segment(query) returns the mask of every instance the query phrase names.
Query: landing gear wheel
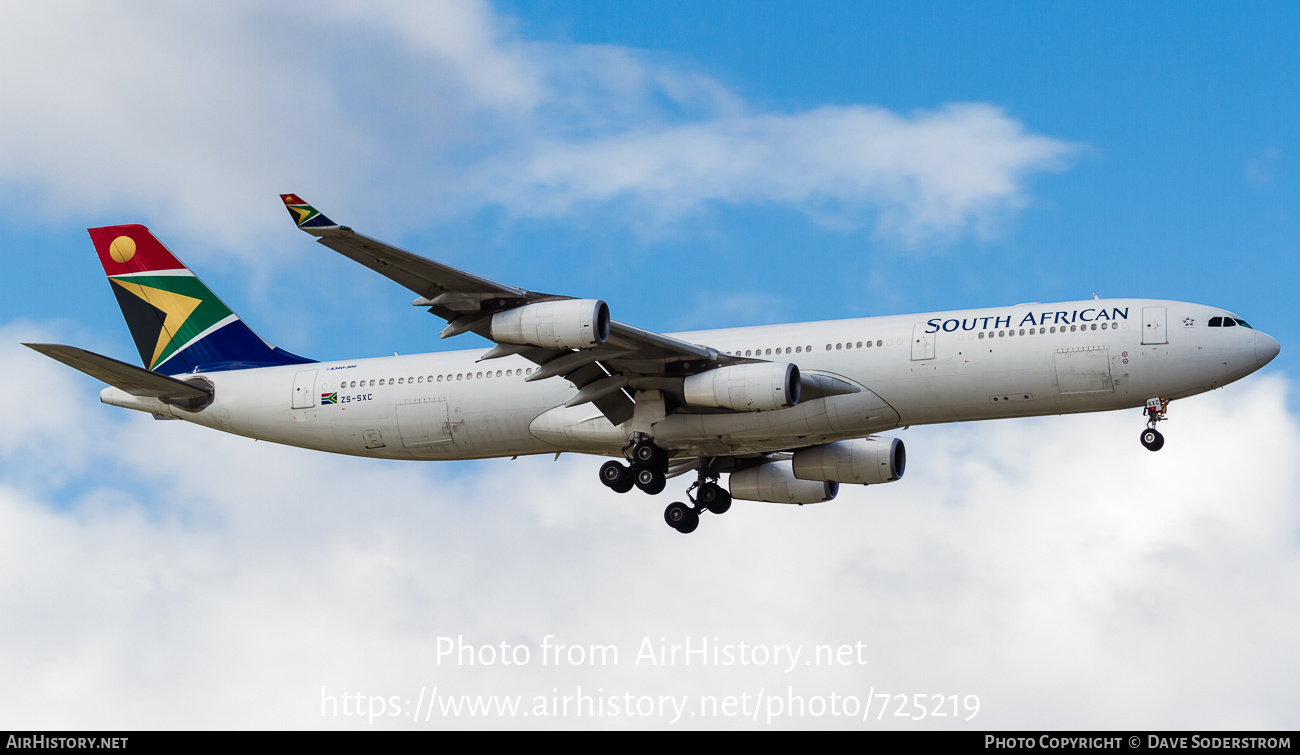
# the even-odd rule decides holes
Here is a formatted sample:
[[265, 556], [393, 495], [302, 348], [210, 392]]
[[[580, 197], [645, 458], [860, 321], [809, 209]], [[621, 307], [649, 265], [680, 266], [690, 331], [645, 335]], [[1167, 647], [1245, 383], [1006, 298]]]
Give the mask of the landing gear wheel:
[[635, 485], [634, 475], [630, 469], [617, 461], [608, 461], [600, 468], [600, 478], [603, 484], [618, 493], [626, 493]]
[[680, 502], [674, 502], [665, 509], [664, 517], [667, 524], [683, 534], [687, 534], [694, 531], [698, 527], [699, 517], [697, 513], [685, 504]]
[[655, 495], [663, 491], [666, 485], [666, 478], [663, 473], [655, 470], [642, 468], [636, 471], [634, 484], [644, 492], [651, 495]]
[[731, 506], [732, 500], [731, 495], [717, 484], [710, 482], [700, 486], [696, 499], [699, 505], [714, 514], [722, 514], [728, 511]]
[[668, 459], [667, 453], [651, 441], [641, 440], [634, 445], [631, 456], [634, 466], [656, 470], [662, 472], [666, 470]]
[[1164, 437], [1159, 431], [1153, 428], [1147, 428], [1140, 434], [1140, 440], [1143, 446], [1153, 452], [1158, 451], [1164, 446]]

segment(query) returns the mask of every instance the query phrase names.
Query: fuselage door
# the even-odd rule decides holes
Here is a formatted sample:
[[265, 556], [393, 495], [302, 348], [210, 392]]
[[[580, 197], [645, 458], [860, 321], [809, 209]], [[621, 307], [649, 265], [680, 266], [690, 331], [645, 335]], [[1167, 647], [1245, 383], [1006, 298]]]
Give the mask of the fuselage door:
[[1143, 307], [1143, 325], [1142, 344], [1164, 344], [1168, 342], [1166, 332], [1166, 307], [1160, 306]]
[[297, 373], [294, 380], [292, 399], [292, 409], [298, 409], [312, 408], [317, 404], [314, 390], [317, 370], [305, 370]]
[[929, 326], [925, 323], [917, 323], [914, 327], [911, 355], [911, 360], [933, 360], [935, 356], [935, 345], [934, 341], [937, 333], [927, 333]]

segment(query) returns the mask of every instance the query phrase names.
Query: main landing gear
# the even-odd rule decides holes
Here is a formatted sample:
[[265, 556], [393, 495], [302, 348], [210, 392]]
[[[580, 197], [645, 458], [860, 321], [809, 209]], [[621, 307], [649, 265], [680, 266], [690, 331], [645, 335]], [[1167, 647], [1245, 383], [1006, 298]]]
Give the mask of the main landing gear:
[[627, 466], [617, 461], [610, 461], [601, 466], [600, 477], [603, 484], [618, 493], [626, 493], [634, 486], [649, 494], [654, 495], [662, 492], [666, 484], [668, 465], [668, 454], [648, 438], [640, 438], [624, 451], [629, 461]]
[[[600, 469], [600, 479], [605, 486], [618, 493], [625, 493], [636, 487], [651, 495], [661, 493], [665, 487], [669, 469], [669, 454], [647, 437], [639, 435], [634, 442], [623, 450], [629, 464], [613, 461], [606, 462]], [[717, 483], [718, 474], [709, 470], [708, 460], [700, 459], [697, 481], [686, 491], [690, 503], [674, 502], [665, 509], [664, 518], [669, 525], [683, 534], [692, 532], [698, 527], [700, 513], [724, 514], [731, 506], [732, 496]]]
[[1168, 398], [1152, 398], [1147, 401], [1144, 411], [1147, 417], [1147, 428], [1143, 430], [1140, 436], [1140, 441], [1144, 447], [1153, 452], [1160, 450], [1164, 444], [1164, 436], [1156, 428], [1156, 423], [1167, 419]]
[[691, 499], [691, 505], [675, 501], [667, 507], [664, 513], [665, 520], [669, 526], [684, 534], [692, 532], [698, 527], [700, 514], [705, 511], [721, 515], [730, 509], [732, 501], [731, 495], [714, 481], [705, 481], [709, 475], [702, 466], [700, 473], [700, 479], [691, 487], [697, 491], [692, 499], [689, 488], [686, 495]]

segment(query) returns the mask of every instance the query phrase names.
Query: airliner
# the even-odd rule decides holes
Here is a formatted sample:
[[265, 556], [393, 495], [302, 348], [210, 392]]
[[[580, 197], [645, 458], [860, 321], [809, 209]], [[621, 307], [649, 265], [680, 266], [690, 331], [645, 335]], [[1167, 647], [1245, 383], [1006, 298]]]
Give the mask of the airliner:
[[442, 338], [473, 332], [494, 343], [491, 348], [327, 362], [301, 357], [263, 341], [141, 224], [93, 228], [88, 231], [143, 362], [142, 368], [68, 345], [25, 344], [106, 383], [101, 402], [240, 435], [320, 451], [388, 459], [451, 460], [572, 452], [613, 458], [598, 469], [601, 482], [615, 492], [661, 493], [669, 479], [693, 472], [696, 480], [663, 512], [666, 523], [683, 534], [696, 530], [702, 513], [724, 514], [735, 499], [799, 505], [833, 500], [841, 484], [881, 484], [901, 480], [907, 464], [903, 440], [880, 433], [913, 425], [1143, 408], [1142, 446], [1157, 452], [1165, 442], [1156, 425], [1167, 418], [1170, 401], [1222, 387], [1260, 369], [1279, 354], [1279, 343], [1229, 310], [1166, 300], [1104, 299], [664, 334], [613, 321], [606, 301], [539, 293], [489, 280], [366, 237], [333, 221], [294, 194], [280, 195], [296, 225], [325, 246], [403, 285], [418, 297], [412, 303], [447, 322]]

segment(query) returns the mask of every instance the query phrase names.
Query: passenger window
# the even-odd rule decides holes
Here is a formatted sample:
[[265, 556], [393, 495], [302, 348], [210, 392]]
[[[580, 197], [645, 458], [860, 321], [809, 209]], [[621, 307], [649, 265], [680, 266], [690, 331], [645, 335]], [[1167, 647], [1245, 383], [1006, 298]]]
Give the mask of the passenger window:
[[983, 339], [985, 338], [985, 334], [982, 330], [981, 332], [979, 332], [978, 337], [979, 339]]
[[880, 348], [883, 344], [883, 340], [877, 340], [876, 342], [876, 346]]
[[842, 343], [837, 343], [835, 346], [836, 350], [841, 350], [843, 345]]

